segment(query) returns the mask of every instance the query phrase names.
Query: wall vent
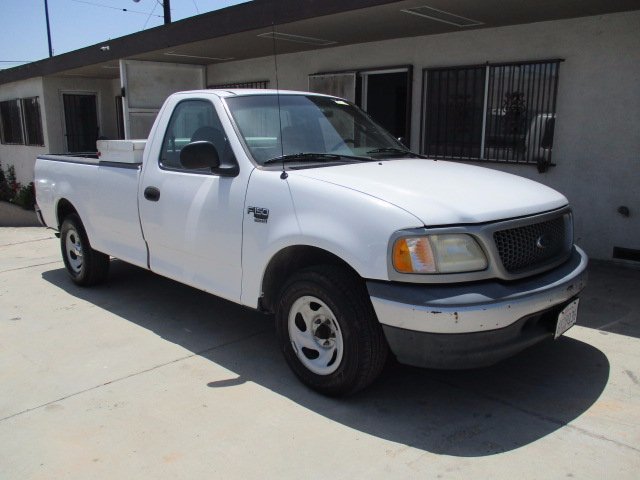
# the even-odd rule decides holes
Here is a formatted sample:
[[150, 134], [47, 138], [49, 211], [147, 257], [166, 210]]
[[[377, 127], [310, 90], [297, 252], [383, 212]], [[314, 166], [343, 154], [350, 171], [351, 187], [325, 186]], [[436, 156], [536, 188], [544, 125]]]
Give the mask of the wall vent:
[[271, 39], [281, 40], [299, 43], [322, 46], [327, 45], [336, 44], [336, 41], [322, 39], [297, 35], [278, 32], [268, 32], [257, 35], [259, 37]]
[[423, 7], [418, 7], [401, 10], [402, 12], [415, 15], [436, 21], [463, 28], [482, 25], [485, 23], [454, 14], [427, 6], [421, 6]]
[[168, 56], [199, 59], [207, 60], [220, 61], [224, 61], [233, 60], [235, 57], [214, 57], [195, 55], [185, 54], [179, 53], [173, 52], [165, 52], [163, 55]]

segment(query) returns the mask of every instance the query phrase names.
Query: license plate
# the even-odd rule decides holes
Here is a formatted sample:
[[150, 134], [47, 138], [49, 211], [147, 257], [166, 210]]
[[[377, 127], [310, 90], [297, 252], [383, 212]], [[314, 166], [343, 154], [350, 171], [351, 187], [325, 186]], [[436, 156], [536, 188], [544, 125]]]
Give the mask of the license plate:
[[559, 314], [556, 326], [555, 334], [554, 339], [558, 338], [572, 326], [577, 322], [577, 316], [579, 299], [576, 299], [565, 307]]

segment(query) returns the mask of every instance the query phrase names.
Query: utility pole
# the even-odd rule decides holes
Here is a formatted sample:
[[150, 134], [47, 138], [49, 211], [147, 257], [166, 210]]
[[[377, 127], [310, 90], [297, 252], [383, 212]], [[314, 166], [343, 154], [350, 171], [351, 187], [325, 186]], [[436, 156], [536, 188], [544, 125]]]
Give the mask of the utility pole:
[[[53, 57], [51, 38], [48, 7], [48, 1], [44, 0], [45, 11], [46, 23], [47, 32], [48, 44], [49, 57]], [[168, 2], [168, 0], [164, 1]]]
[[[159, 0], [155, 0], [163, 6], [164, 16], [164, 24], [166, 25], [171, 23], [170, 2], [170, 0], [165, 0], [161, 1]], [[141, 1], [139, 0], [133, 0], [134, 3], [138, 3]]]
[[164, 24], [166, 25], [171, 23], [170, 1], [171, 0], [163, 0], [162, 2], [164, 13]]

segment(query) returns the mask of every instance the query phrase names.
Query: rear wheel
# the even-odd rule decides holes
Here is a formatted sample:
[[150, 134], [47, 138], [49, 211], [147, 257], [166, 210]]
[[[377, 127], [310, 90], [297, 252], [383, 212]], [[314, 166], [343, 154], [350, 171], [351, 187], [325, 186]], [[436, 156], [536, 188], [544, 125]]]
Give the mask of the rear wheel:
[[278, 339], [288, 364], [303, 383], [321, 393], [334, 396], [351, 394], [369, 385], [379, 375], [386, 361], [388, 349], [384, 336], [362, 281], [346, 268], [334, 266], [319, 266], [302, 270], [291, 277], [283, 287], [276, 314]]
[[72, 280], [77, 284], [83, 286], [88, 286], [97, 284], [102, 282], [107, 278], [109, 267], [109, 256], [92, 249], [80, 218], [77, 214], [69, 214], [63, 221], [60, 232], [61, 250], [62, 255], [65, 266]]

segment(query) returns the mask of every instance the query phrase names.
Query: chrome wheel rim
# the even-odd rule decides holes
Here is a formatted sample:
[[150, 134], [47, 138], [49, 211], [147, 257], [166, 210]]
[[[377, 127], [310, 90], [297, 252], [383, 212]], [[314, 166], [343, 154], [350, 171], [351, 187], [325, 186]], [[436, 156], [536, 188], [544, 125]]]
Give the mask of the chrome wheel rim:
[[73, 227], [66, 231], [65, 242], [65, 252], [68, 263], [72, 271], [77, 274], [81, 272], [83, 264], [83, 252], [82, 245], [79, 234]]
[[343, 354], [343, 339], [339, 324], [330, 308], [321, 300], [312, 296], [303, 296], [296, 300], [291, 307], [288, 318], [288, 327], [289, 337], [294, 351], [301, 362], [307, 369], [319, 375], [329, 375], [337, 370], [341, 362]]

